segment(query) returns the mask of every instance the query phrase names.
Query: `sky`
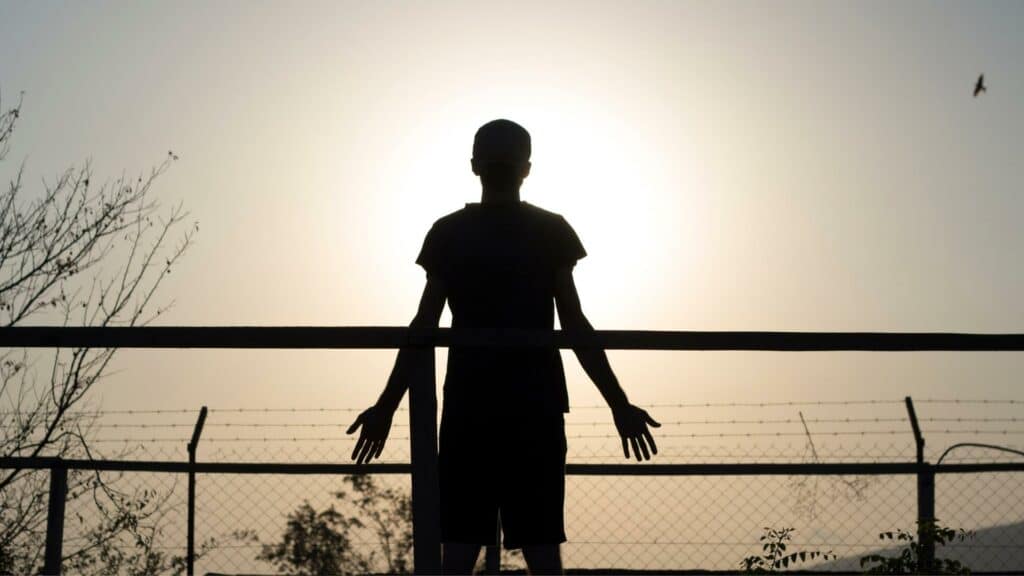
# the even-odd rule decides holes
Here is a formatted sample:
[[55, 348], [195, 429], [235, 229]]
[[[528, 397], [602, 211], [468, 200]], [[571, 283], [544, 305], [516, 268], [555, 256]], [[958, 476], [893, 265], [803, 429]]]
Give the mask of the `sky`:
[[[202, 227], [196, 243], [160, 292], [174, 307], [158, 325], [403, 325], [412, 317], [425, 276], [413, 261], [433, 220], [479, 198], [479, 186], [468, 166], [474, 129], [493, 118], [513, 118], [533, 133], [533, 166], [522, 199], [565, 215], [590, 253], [574, 272], [586, 314], [603, 329], [1020, 332], [1024, 323], [1024, 269], [1020, 262], [1023, 164], [1018, 159], [1024, 129], [1021, 2], [518, 2], [301, 2], [134, 3], [85, 1], [0, 3], [0, 94], [8, 104], [24, 90], [24, 107], [3, 178], [23, 159], [31, 185], [90, 158], [98, 179], [146, 171], [172, 150], [181, 158], [155, 185], [164, 206], [181, 202]], [[1018, 384], [1020, 354], [810, 354], [611, 352], [612, 363], [636, 404], [781, 398], [858, 399], [917, 397], [1024, 398]], [[96, 397], [104, 408], [231, 406], [361, 406], [372, 402], [385, 381], [394, 352], [124, 351]], [[589, 405], [600, 399], [567, 353], [572, 402]], [[976, 99], [970, 95], [977, 75], [985, 73], [990, 91]]]
[[[1, 179], [24, 161], [29, 195], [65, 168], [92, 161], [95, 182], [148, 171], [173, 150], [180, 158], [154, 185], [163, 207], [181, 203], [201, 228], [195, 244], [163, 285], [157, 300], [175, 305], [157, 325], [253, 325], [400, 326], [411, 320], [426, 277], [413, 262], [432, 221], [480, 198], [468, 161], [475, 129], [495, 117], [516, 120], [533, 135], [533, 166], [522, 199], [566, 216], [590, 254], [574, 270], [584, 309], [597, 329], [1024, 332], [1024, 267], [1021, 263], [1024, 95], [1024, 2], [667, 2], [327, 2], [34, 2], [0, 1], [0, 95], [7, 106], [24, 91], [22, 114]], [[817, 436], [822, 455], [852, 459], [911, 458], [914, 449], [900, 400], [913, 395], [921, 417], [1019, 418], [1021, 353], [812, 353], [611, 351], [609, 358], [630, 398], [662, 420], [659, 461], [743, 461], [806, 457], [803, 439], [685, 438], [695, 429], [736, 435], [763, 428], [744, 423], [689, 427], [696, 420], [784, 419], [788, 433], [805, 431], [794, 419], [805, 416], [816, 434], [848, 415], [888, 418], [875, 428], [904, 428], [905, 434], [861, 438]], [[104, 410], [175, 410], [184, 437], [200, 404], [213, 407], [200, 458], [344, 461], [352, 443], [218, 444], [211, 437], [240, 433], [223, 425], [253, 415], [216, 409], [360, 409], [374, 401], [388, 375], [394, 351], [123, 350], [89, 402]], [[585, 541], [636, 537], [608, 526], [609, 517], [656, 539], [755, 541], [762, 522], [796, 522], [781, 498], [788, 486], [732, 479], [655, 479], [630, 493], [570, 478], [570, 565], [600, 561]], [[1019, 520], [1013, 483], [984, 485], [984, 494], [940, 485], [939, 512], [964, 528]], [[827, 495], [825, 518], [884, 515], [887, 530], [912, 519], [913, 490], [879, 486], [867, 505]], [[564, 352], [571, 400], [570, 431], [608, 431], [610, 418], [570, 352]], [[615, 438], [571, 438], [570, 462], [617, 459]], [[233, 484], [210, 492], [222, 508], [258, 513], [250, 495], [282, 493]], [[339, 436], [353, 412], [319, 413], [313, 434]], [[927, 438], [929, 459], [955, 440], [992, 440], [992, 436], [936, 434]], [[851, 526], [789, 524], [828, 543]], [[383, 458], [404, 461], [402, 413]], [[662, 559], [636, 558], [634, 565], [679, 567], [672, 548], [657, 548]], [[756, 409], [735, 402], [805, 401], [812, 404]], [[999, 405], [924, 402], [952, 398], [1018, 401]], [[854, 522], [864, 543], [882, 526]], [[973, 82], [983, 72], [989, 92], [972, 99]], [[172, 457], [183, 458], [185, 439], [174, 438]], [[310, 412], [296, 412], [289, 423], [311, 422]], [[1018, 435], [995, 438], [1001, 444], [1022, 445]], [[838, 401], [882, 401], [886, 404], [826, 405]], [[438, 384], [443, 377], [445, 350], [438, 350]], [[279, 499], [279, 515], [295, 503]], [[267, 515], [238, 522], [254, 526]]]

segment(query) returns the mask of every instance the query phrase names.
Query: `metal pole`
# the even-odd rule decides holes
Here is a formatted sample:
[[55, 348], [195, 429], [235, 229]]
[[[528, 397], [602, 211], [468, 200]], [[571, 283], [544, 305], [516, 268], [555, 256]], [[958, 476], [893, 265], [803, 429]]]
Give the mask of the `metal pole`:
[[195, 539], [194, 529], [195, 513], [195, 475], [196, 451], [208, 410], [206, 406], [202, 406], [194, 428], [191, 440], [187, 446], [189, 459], [188, 486], [187, 529], [187, 576], [193, 576], [195, 553], [194, 545]]
[[496, 526], [496, 537], [494, 546], [486, 546], [485, 557], [485, 572], [488, 574], [500, 574], [500, 558], [501, 536], [501, 525], [500, 516]]
[[409, 390], [410, 443], [411, 447], [413, 526], [414, 546], [414, 570], [416, 574], [439, 574], [441, 569], [440, 517], [437, 448], [437, 401], [435, 381], [434, 347], [423, 346], [410, 350], [414, 357], [414, 368]]
[[935, 531], [936, 527], [935, 514], [935, 476], [934, 467], [924, 462], [917, 477], [918, 501], [918, 531], [919, 545], [918, 574], [932, 574], [935, 560]]
[[65, 508], [67, 488], [67, 469], [59, 458], [50, 469], [50, 485], [48, 505], [47, 528], [43, 573], [48, 576], [61, 574], [62, 546]]
[[906, 396], [905, 401], [908, 415], [914, 435], [916, 447], [918, 511], [917, 524], [917, 531], [919, 548], [918, 567], [918, 574], [930, 574], [934, 565], [935, 507], [935, 468], [924, 460], [924, 452], [925, 440], [922, 435], [911, 396]]
[[909, 419], [912, 427], [916, 445], [916, 457], [918, 465], [924, 463], [924, 451], [925, 441], [921, 432], [911, 396], [906, 396], [905, 401]]

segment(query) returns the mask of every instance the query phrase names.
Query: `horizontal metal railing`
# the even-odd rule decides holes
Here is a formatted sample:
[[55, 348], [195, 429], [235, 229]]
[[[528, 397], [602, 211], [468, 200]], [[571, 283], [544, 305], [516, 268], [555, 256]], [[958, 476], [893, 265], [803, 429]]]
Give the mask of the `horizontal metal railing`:
[[285, 349], [394, 349], [408, 346], [513, 347], [529, 346], [566, 348], [589, 347], [624, 350], [767, 351], [1024, 351], [1024, 334], [843, 332], [803, 332], [645, 331], [601, 330], [585, 335], [560, 331], [435, 329], [419, 331], [401, 327], [280, 327], [235, 326], [229, 327], [22, 327], [0, 328], [0, 347], [176, 348]]

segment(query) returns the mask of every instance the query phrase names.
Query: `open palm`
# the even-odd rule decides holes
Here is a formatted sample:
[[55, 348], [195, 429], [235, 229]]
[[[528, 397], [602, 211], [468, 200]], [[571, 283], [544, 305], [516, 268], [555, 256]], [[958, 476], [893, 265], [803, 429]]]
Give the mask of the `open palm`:
[[624, 406], [613, 410], [613, 419], [622, 441], [622, 445], [625, 457], [630, 459], [630, 446], [637, 461], [650, 459], [652, 454], [657, 454], [657, 447], [648, 425], [656, 428], [662, 426], [644, 410], [628, 403]]
[[347, 430], [346, 434], [351, 434], [361, 428], [360, 434], [352, 454], [352, 459], [357, 461], [357, 464], [367, 463], [375, 458], [379, 458], [386, 442], [391, 427], [393, 412], [375, 405], [362, 412]]

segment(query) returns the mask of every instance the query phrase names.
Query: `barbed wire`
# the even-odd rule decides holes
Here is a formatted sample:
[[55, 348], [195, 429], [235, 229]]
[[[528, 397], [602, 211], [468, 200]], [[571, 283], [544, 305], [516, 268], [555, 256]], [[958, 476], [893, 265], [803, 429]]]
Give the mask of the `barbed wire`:
[[[351, 407], [347, 408], [209, 408], [207, 412], [254, 413], [287, 413], [291, 412], [298, 413], [323, 412], [331, 413], [336, 412], [361, 412], [365, 410], [365, 407], [356, 408]], [[397, 412], [408, 412], [408, 407], [400, 407], [395, 410]]]
[[[754, 432], [740, 433], [702, 433], [680, 434], [656, 434], [656, 439], [667, 438], [742, 437], [806, 437], [806, 432]], [[815, 431], [813, 436], [859, 436], [882, 435], [904, 435], [911, 434], [911, 430], [860, 430], [856, 431]], [[937, 429], [933, 430], [922, 430], [922, 434], [972, 434], [1011, 435], [1024, 434], [1024, 430], [990, 430], [948, 429], [942, 430]], [[583, 435], [570, 435], [566, 438], [619, 438], [618, 434], [596, 435]]]
[[[904, 400], [869, 399], [871, 400], [835, 400], [815, 401], [811, 400], [791, 401], [660, 403], [643, 404], [647, 408], [757, 408], [807, 406], [902, 405]], [[223, 407], [208, 408], [209, 413], [346, 413], [361, 412], [365, 408], [347, 407], [291, 407], [269, 408]], [[198, 414], [198, 408], [173, 408], [171, 409], [123, 409], [75, 411], [74, 415], [135, 415]], [[1024, 399], [967, 399], [945, 398], [925, 398], [913, 400], [917, 404], [970, 404], [993, 405], [1024, 405]], [[592, 405], [572, 405], [571, 410], [607, 409], [607, 404], [594, 404]], [[0, 411], [0, 415], [25, 415], [25, 411]], [[32, 413], [43, 415], [55, 414], [53, 411], [40, 411]], [[399, 407], [396, 412], [408, 412], [408, 407]]]
[[[223, 442], [299, 442], [308, 441], [312, 442], [341, 441], [353, 442], [357, 440], [357, 436], [343, 436], [341, 437], [203, 437], [200, 444]], [[186, 437], [176, 438], [159, 437], [155, 438], [102, 438], [90, 440], [92, 442], [115, 443], [179, 442], [188, 444], [190, 438]], [[410, 440], [409, 436], [389, 436], [388, 440]]]
[[944, 404], [1024, 404], [1024, 400], [1008, 399], [944, 399], [926, 398], [912, 400], [917, 404], [931, 403]]
[[[199, 410], [194, 408], [190, 409], [158, 409], [126, 410], [86, 410], [65, 412], [65, 415], [70, 416], [86, 415], [87, 416], [97, 416], [111, 414], [133, 414], [144, 415], [167, 414], [197, 414]], [[46, 410], [40, 411], [0, 411], [0, 415], [25, 415], [29, 414], [50, 415], [56, 414], [56, 411]]]
[[[284, 429], [295, 428], [302, 429], [331, 428], [344, 427], [347, 423], [337, 422], [219, 422], [207, 420], [204, 426], [206, 429], [219, 428], [277, 428]], [[802, 423], [799, 419], [785, 418], [781, 419], [713, 419], [662, 421], [662, 426], [717, 425], [793, 425]], [[191, 422], [151, 423], [121, 422], [123, 423], [95, 423], [88, 426], [93, 429], [193, 429], [195, 424]], [[819, 424], [863, 424], [904, 423], [909, 421], [905, 418], [812, 418], [804, 420], [808, 423]], [[933, 417], [919, 419], [919, 422], [980, 423], [1015, 423], [1024, 422], [1024, 418], [1015, 417], [995, 418], [982, 417], [976, 418], [951, 418]], [[566, 421], [565, 426], [574, 428], [587, 427], [614, 426], [613, 420], [595, 420], [593, 421]], [[0, 428], [14, 429], [23, 427], [16, 423], [0, 423]], [[409, 423], [394, 422], [392, 428], [409, 428]]]
[[[764, 438], [787, 437], [806, 437], [806, 433], [781, 431], [775, 432], [753, 431], [752, 432], [678, 433], [660, 433], [655, 436], [658, 440], [672, 438]], [[264, 436], [242, 437], [204, 437], [201, 443], [232, 442], [318, 442], [337, 441], [352, 442], [358, 440], [355, 435], [342, 436], [276, 437]], [[922, 430], [922, 434], [941, 435], [965, 434], [976, 435], [1024, 435], [1024, 430], [938, 429]], [[912, 431], [902, 430], [869, 430], [815, 431], [814, 436], [876, 436], [909, 435]], [[91, 441], [108, 443], [115, 442], [127, 443], [162, 442], [188, 442], [190, 438], [184, 437], [177, 438], [157, 437], [155, 438], [98, 438]], [[566, 439], [620, 439], [619, 434], [567, 434]], [[409, 436], [390, 436], [388, 440], [408, 440]]]
[[[227, 428], [235, 427], [240, 428], [331, 428], [345, 427], [348, 423], [260, 423], [256, 422], [248, 423], [218, 423], [207, 420], [203, 428], [208, 429], [220, 427]], [[89, 428], [108, 429], [156, 429], [177, 428], [190, 429], [194, 428], [195, 423], [100, 423], [90, 425]], [[410, 424], [404, 423], [392, 423], [393, 428], [408, 428]], [[0, 424], [0, 427], [19, 428], [18, 424]]]
[[[693, 420], [661, 421], [661, 425], [764, 425], [787, 424], [801, 424], [801, 419], [786, 418], [782, 419], [751, 419], [747, 420], [735, 419], [713, 419]], [[808, 418], [803, 421], [808, 423], [823, 424], [906, 423], [910, 421], [905, 417], [900, 418]], [[1003, 418], [981, 418], [919, 418], [918, 422], [951, 422], [974, 423], [1009, 423], [1024, 422], [1024, 418], [1011, 417]], [[588, 426], [611, 425], [614, 421], [609, 420], [605, 421], [566, 422], [566, 426]]]
[[[904, 404], [904, 400], [837, 400], [835, 401], [774, 401], [752, 402], [705, 402], [683, 403], [643, 403], [643, 408], [724, 408], [747, 407], [831, 406], [868, 405]], [[573, 405], [569, 409], [607, 409], [607, 404], [595, 404], [593, 405]]]
[[[181, 414], [198, 415], [199, 408], [182, 408], [180, 409], [125, 409], [103, 410], [86, 410], [70, 412], [65, 414], [72, 415], [100, 416], [105, 415], [150, 415]], [[326, 413], [345, 412], [362, 412], [365, 408], [353, 408], [208, 408], [208, 413], [222, 412], [239, 413], [309, 413], [322, 412]], [[46, 410], [44, 411], [0, 411], [0, 415], [21, 415], [30, 414], [51, 415], [57, 412]], [[395, 412], [407, 412], [409, 408], [399, 407]]]

